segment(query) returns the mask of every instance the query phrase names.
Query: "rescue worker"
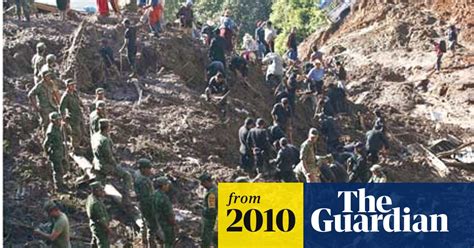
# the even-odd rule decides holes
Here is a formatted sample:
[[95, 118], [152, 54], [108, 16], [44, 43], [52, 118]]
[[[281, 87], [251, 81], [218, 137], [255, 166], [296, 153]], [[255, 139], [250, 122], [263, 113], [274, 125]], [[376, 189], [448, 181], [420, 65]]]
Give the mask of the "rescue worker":
[[78, 95], [76, 88], [76, 82], [72, 79], [67, 79], [65, 82], [67, 88], [62, 97], [60, 103], [60, 108], [61, 114], [63, 118], [67, 116], [68, 121], [71, 131], [72, 145], [75, 150], [83, 143], [85, 131], [82, 110], [84, 107], [81, 100]]
[[280, 123], [274, 122], [273, 125], [268, 128], [268, 136], [270, 144], [273, 144], [276, 140], [278, 143], [280, 139], [287, 136], [286, 135], [284, 128], [279, 124]]
[[132, 178], [130, 174], [123, 168], [119, 166], [114, 157], [112, 147], [112, 142], [109, 137], [108, 133], [109, 129], [109, 120], [105, 119], [99, 119], [99, 125], [100, 131], [94, 134], [91, 139], [91, 142], [93, 154], [93, 169], [96, 176], [96, 180], [103, 182], [105, 182], [108, 176], [116, 177], [122, 180], [124, 184], [126, 192], [124, 198], [128, 198], [132, 185]]
[[230, 9], [225, 9], [223, 15], [220, 19], [220, 27], [219, 25], [220, 32], [220, 36], [225, 39], [226, 44], [225, 48], [226, 52], [230, 54], [234, 49], [233, 41], [234, 33], [236, 32], [237, 26], [231, 17], [231, 13]]
[[218, 198], [217, 186], [213, 182], [212, 178], [209, 174], [205, 173], [199, 177], [202, 186], [208, 190], [204, 198], [203, 207], [204, 205], [203, 214], [203, 220], [202, 227], [203, 227], [201, 239], [201, 248], [209, 248], [213, 244], [216, 248], [218, 244], [217, 239], [217, 234], [215, 231], [215, 227], [218, 210]]
[[97, 88], [95, 91], [95, 98], [89, 108], [91, 113], [92, 112], [96, 109], [96, 103], [99, 101], [105, 101], [105, 90], [102, 88]]
[[45, 203], [43, 208], [46, 213], [50, 219], [52, 228], [50, 233], [43, 232], [39, 229], [34, 229], [33, 233], [50, 242], [51, 242], [51, 247], [56, 248], [71, 248], [70, 237], [70, 227], [69, 223], [68, 218], [65, 213], [63, 213], [55, 202], [50, 200]]
[[15, 1], [16, 5], [16, 7], [18, 19], [20, 21], [23, 19], [21, 18], [22, 12], [27, 22], [30, 22], [30, 5], [28, 0], [17, 0]]
[[48, 159], [51, 165], [54, 185], [56, 190], [60, 191], [64, 191], [66, 187], [63, 181], [63, 177], [65, 173], [69, 170], [67, 163], [63, 162], [65, 154], [63, 136], [61, 128], [61, 116], [56, 112], [51, 112], [49, 116], [50, 123], [46, 131], [45, 138], [43, 142], [43, 148], [44, 152], [48, 155]]
[[307, 183], [316, 182], [320, 175], [320, 171], [317, 165], [316, 154], [316, 148], [317, 142], [319, 135], [319, 131], [315, 128], [311, 128], [309, 131], [307, 140], [303, 142], [300, 148], [300, 162], [297, 166], [294, 171], [298, 174], [303, 174], [305, 178]]
[[110, 226], [110, 221], [111, 219], [104, 204], [101, 199], [105, 197], [105, 193], [103, 185], [99, 182], [94, 182], [90, 184], [90, 186], [92, 192], [87, 198], [85, 207], [87, 215], [89, 219], [89, 223], [90, 229], [92, 235], [91, 246], [93, 248], [109, 248], [110, 244], [109, 237], [111, 233]]
[[31, 61], [33, 69], [34, 81], [35, 85], [36, 84], [40, 81], [41, 77], [40, 73], [43, 66], [46, 62], [45, 54], [46, 52], [46, 47], [45, 43], [41, 42], [39, 42], [36, 46], [36, 53], [33, 57]]
[[152, 165], [149, 159], [142, 158], [137, 161], [139, 170], [136, 174], [134, 186], [137, 198], [139, 204], [139, 208], [142, 214], [146, 228], [143, 229], [144, 233], [143, 237], [145, 237], [143, 241], [144, 247], [155, 248], [157, 247], [156, 239], [160, 237], [158, 233], [159, 230], [157, 213], [153, 210], [153, 198], [155, 191], [151, 178], [152, 174]]
[[44, 132], [48, 126], [49, 122], [49, 113], [57, 111], [57, 105], [53, 97], [53, 93], [51, 85], [52, 85], [51, 72], [47, 71], [42, 71], [41, 76], [42, 76], [42, 80], [32, 88], [28, 94], [28, 97], [32, 106], [34, 112], [39, 114], [40, 119], [40, 123], [43, 127]]
[[42, 66], [40, 70], [43, 71], [47, 71], [51, 72], [51, 76], [52, 82], [50, 86], [52, 89], [53, 94], [53, 98], [55, 101], [57, 105], [59, 105], [61, 97], [58, 88], [58, 84], [62, 83], [59, 81], [58, 76], [59, 75], [55, 68], [56, 64], [56, 56], [53, 54], [48, 54], [46, 57], [46, 63]]
[[238, 132], [239, 139], [240, 145], [239, 151], [241, 159], [240, 161], [240, 165], [242, 169], [249, 173], [253, 170], [253, 166], [254, 164], [252, 152], [247, 142], [248, 135], [250, 130], [254, 127], [255, 127], [255, 121], [251, 118], [247, 118], [244, 123], [240, 128]]
[[272, 52], [266, 54], [264, 58], [262, 59], [262, 63], [268, 65], [266, 73], [266, 81], [270, 86], [274, 87], [278, 86], [283, 78], [284, 74], [283, 61], [281, 57], [281, 56], [276, 53]]
[[153, 200], [153, 208], [156, 213], [158, 217], [159, 224], [163, 230], [164, 238], [162, 248], [170, 248], [174, 247], [176, 222], [171, 201], [166, 194], [170, 191], [171, 181], [167, 177], [163, 176], [156, 179], [157, 189], [154, 195]]
[[188, 1], [184, 4], [183, 4], [176, 15], [176, 16], [180, 21], [180, 27], [184, 29], [186, 33], [190, 34], [191, 31], [193, 27], [194, 16], [192, 7], [193, 3], [190, 1]]
[[212, 95], [221, 95], [219, 96], [225, 95], [228, 91], [229, 90], [227, 84], [226, 84], [224, 75], [222, 73], [218, 72], [215, 76], [210, 79], [209, 82], [208, 86], [205, 90], [206, 100], [210, 101]]
[[383, 167], [378, 164], [374, 164], [370, 169], [371, 173], [372, 171], [372, 176], [369, 181], [369, 183], [386, 183], [387, 181], [387, 177], [383, 171]]
[[296, 164], [294, 163], [296, 162], [295, 155], [298, 156], [289, 146], [287, 138], [281, 138], [279, 141], [280, 146], [280, 150], [279, 150], [276, 158], [271, 161], [271, 163], [275, 164], [277, 168], [277, 174], [280, 180], [284, 182], [295, 182], [297, 181], [293, 172], [293, 169]]
[[379, 125], [380, 126], [376, 126], [371, 130], [366, 133], [366, 148], [369, 161], [373, 163], [374, 164], [378, 162], [379, 160], [379, 152], [383, 150], [385, 152], [388, 148], [389, 150], [389, 143], [387, 138], [384, 132], [384, 127]]
[[219, 61], [223, 63], [224, 67], [226, 67], [226, 61], [225, 57], [226, 43], [225, 39], [220, 36], [219, 29], [214, 30], [214, 37], [211, 41], [211, 43], [209, 49], [209, 55], [210, 61]]
[[367, 183], [370, 178], [370, 173], [369, 168], [367, 164], [367, 159], [366, 154], [363, 143], [358, 142], [355, 146], [355, 149], [354, 153], [348, 160], [349, 182], [354, 182]]
[[256, 122], [256, 127], [252, 128], [249, 132], [247, 139], [247, 143], [252, 151], [255, 163], [256, 168], [258, 173], [269, 173], [270, 167], [269, 169], [268, 163], [271, 150], [271, 144], [269, 141], [268, 133], [266, 128], [266, 124], [263, 119], [259, 118]]
[[120, 48], [119, 53], [122, 53], [126, 47], [127, 58], [130, 66], [132, 70], [132, 73], [128, 77], [132, 77], [136, 76], [137, 70], [136, 64], [137, 44], [137, 29], [136, 27], [131, 25], [131, 23], [129, 19], [123, 19], [123, 24], [125, 28], [124, 39], [124, 43], [122, 47]]
[[321, 134], [323, 135], [326, 141], [326, 149], [328, 153], [336, 153], [338, 148], [341, 144], [339, 140], [340, 134], [339, 127], [338, 129], [337, 124], [332, 116], [330, 116], [322, 115], [320, 119], [319, 118]]
[[283, 98], [280, 103], [275, 104], [271, 112], [272, 117], [274, 122], [279, 124], [283, 129], [288, 136], [291, 142], [292, 119], [293, 111], [290, 106], [288, 98]]
[[99, 125], [99, 121], [106, 118], [106, 111], [105, 102], [102, 100], [98, 100], [97, 102], [96, 100], [96, 105], [95, 110], [91, 112], [90, 117], [90, 132], [91, 136], [100, 130]]

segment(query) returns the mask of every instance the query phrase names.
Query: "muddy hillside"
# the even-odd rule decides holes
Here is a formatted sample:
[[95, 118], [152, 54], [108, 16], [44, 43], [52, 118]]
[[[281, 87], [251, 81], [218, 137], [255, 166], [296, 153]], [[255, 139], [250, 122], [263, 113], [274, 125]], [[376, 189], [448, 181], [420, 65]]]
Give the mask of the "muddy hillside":
[[[106, 74], [99, 50], [101, 39], [108, 38], [115, 53], [122, 47], [124, 29], [119, 20], [112, 19], [106, 24], [99, 22], [96, 17], [78, 14], [74, 19], [58, 24], [58, 15], [40, 14], [40, 19], [33, 17], [31, 23], [20, 22], [12, 16], [4, 16], [3, 57], [3, 112], [4, 236], [5, 244], [15, 247], [44, 247], [30, 229], [47, 220], [41, 206], [48, 199], [56, 199], [70, 220], [73, 247], [89, 247], [90, 233], [84, 207], [89, 188], [78, 180], [85, 172], [71, 158], [72, 172], [66, 177], [66, 184], [71, 190], [66, 193], [54, 193], [50, 166], [42, 148], [43, 136], [37, 115], [29, 104], [28, 92], [34, 85], [31, 59], [39, 42], [45, 42], [47, 49], [46, 54], [55, 54], [60, 79], [72, 78], [76, 81], [79, 95], [85, 106], [92, 104], [96, 87], [104, 87], [106, 94], [107, 114], [111, 122], [110, 136], [117, 161], [132, 173], [137, 170], [136, 160], [143, 157], [154, 161], [156, 177], [166, 175], [172, 182], [171, 198], [178, 227], [176, 247], [200, 247], [202, 201], [205, 191], [196, 178], [205, 171], [212, 173], [217, 182], [232, 181], [239, 176], [248, 176], [239, 166], [239, 149], [238, 130], [247, 117], [261, 117], [271, 123], [271, 112], [275, 99], [274, 92], [265, 82], [265, 67], [258, 62], [249, 64], [249, 77], [245, 80], [238, 74], [228, 72], [229, 93], [226, 99], [224, 116], [220, 105], [206, 100], [203, 94], [206, 87], [205, 70], [209, 63], [208, 48], [171, 25], [157, 39], [141, 29], [138, 33], [138, 78], [129, 80], [130, 69], [125, 57], [116, 53], [118, 75]], [[347, 89], [350, 111], [338, 114], [336, 118], [344, 142], [362, 141], [374, 122], [373, 110], [379, 107], [384, 113], [390, 148], [381, 160], [391, 182], [464, 182], [474, 180], [473, 166], [457, 153], [474, 141], [474, 90], [472, 22], [467, 16], [473, 11], [465, 4], [454, 10], [441, 5], [377, 4], [362, 0], [362, 5], [355, 7], [348, 16], [339, 23], [326, 26], [306, 39], [299, 47], [301, 57], [309, 57], [311, 46], [318, 45], [328, 59], [335, 58], [344, 63], [349, 74]], [[112, 216], [112, 242], [117, 247], [140, 247], [141, 239], [130, 210], [107, 198], [106, 204]], [[441, 73], [434, 73], [433, 66], [436, 58], [429, 40], [443, 38], [447, 25], [453, 22], [461, 29], [459, 39], [460, 47], [455, 55], [446, 54]], [[293, 131], [294, 143], [298, 145], [304, 141], [310, 127], [319, 127], [320, 123], [314, 118], [309, 101], [296, 101]], [[319, 141], [318, 154], [326, 154], [325, 142]], [[86, 108], [83, 117], [88, 128], [90, 111]], [[80, 154], [91, 162], [90, 149]], [[140, 17], [127, 13], [131, 20], [136, 23]], [[129, 205], [137, 206], [133, 198]], [[275, 181], [264, 177], [261, 181]], [[66, 86], [60, 85], [61, 94]]]

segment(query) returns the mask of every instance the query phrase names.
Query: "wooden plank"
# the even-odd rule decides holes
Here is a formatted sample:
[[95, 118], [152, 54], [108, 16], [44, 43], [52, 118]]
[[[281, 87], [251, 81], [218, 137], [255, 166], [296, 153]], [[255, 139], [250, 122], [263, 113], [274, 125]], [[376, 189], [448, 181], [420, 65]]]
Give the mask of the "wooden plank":
[[43, 3], [35, 3], [36, 8], [39, 10], [40, 10], [52, 13], [57, 13], [58, 11], [57, 7], [55, 6]]
[[73, 160], [86, 174], [90, 179], [94, 179], [96, 177], [95, 174], [92, 173], [93, 166], [91, 162], [86, 159], [85, 157], [76, 155], [72, 153], [69, 154]]
[[449, 173], [450, 172], [448, 167], [446, 166], [442, 160], [441, 160], [434, 154], [428, 149], [421, 145], [420, 146], [423, 150], [424, 151], [426, 156], [426, 160], [430, 166], [434, 168], [438, 173], [439, 176], [442, 177], [446, 177]]

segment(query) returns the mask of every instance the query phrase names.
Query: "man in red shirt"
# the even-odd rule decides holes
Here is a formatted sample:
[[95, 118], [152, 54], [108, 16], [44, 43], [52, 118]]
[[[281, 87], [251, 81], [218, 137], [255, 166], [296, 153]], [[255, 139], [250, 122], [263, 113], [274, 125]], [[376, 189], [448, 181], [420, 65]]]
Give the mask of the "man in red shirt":
[[442, 59], [444, 52], [441, 46], [441, 44], [433, 40], [431, 40], [431, 44], [435, 45], [434, 46], [437, 58], [435, 68], [437, 72], [440, 72], [441, 68]]

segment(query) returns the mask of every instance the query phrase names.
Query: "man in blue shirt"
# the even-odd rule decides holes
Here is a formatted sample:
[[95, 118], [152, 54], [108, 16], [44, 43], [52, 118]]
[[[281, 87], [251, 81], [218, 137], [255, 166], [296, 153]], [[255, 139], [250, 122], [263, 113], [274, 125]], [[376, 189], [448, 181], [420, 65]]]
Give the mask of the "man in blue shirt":
[[319, 94], [323, 93], [322, 92], [323, 84], [323, 79], [325, 72], [325, 70], [320, 60], [316, 60], [314, 63], [314, 68], [312, 68], [309, 72], [306, 77], [308, 83], [308, 87], [311, 92], [316, 92]]

